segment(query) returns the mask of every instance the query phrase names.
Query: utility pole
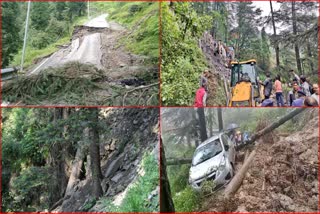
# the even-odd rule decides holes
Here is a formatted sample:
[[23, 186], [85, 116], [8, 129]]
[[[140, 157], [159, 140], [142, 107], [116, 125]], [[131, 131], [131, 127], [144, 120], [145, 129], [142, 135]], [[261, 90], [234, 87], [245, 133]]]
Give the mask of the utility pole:
[[87, 11], [88, 21], [90, 17], [90, 1], [88, 0], [87, 5]]
[[29, 23], [30, 9], [31, 5], [31, 1], [28, 1], [27, 15], [26, 19], [25, 32], [24, 37], [24, 41], [21, 60], [20, 72], [24, 71], [23, 70], [24, 58], [26, 46], [27, 38], [28, 29]]

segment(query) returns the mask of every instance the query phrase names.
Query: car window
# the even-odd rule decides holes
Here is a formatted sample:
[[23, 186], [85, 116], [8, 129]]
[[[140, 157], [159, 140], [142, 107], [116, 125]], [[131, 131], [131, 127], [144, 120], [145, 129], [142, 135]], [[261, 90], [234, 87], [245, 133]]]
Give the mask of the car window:
[[199, 164], [217, 155], [222, 152], [223, 149], [219, 139], [215, 139], [215, 140], [201, 147], [196, 150], [193, 157], [192, 164], [194, 166]]
[[226, 135], [222, 135], [221, 138], [222, 141], [224, 146], [229, 146], [229, 144], [228, 139]]

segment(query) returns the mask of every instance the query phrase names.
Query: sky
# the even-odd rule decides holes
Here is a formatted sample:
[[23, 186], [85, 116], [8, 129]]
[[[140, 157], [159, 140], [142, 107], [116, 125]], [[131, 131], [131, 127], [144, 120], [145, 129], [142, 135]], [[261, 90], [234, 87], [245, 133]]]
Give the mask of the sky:
[[[262, 16], [266, 16], [270, 14], [270, 2], [268, 1], [253, 1], [253, 5], [257, 8], [260, 8], [262, 11]], [[280, 4], [274, 1], [272, 1], [273, 9], [274, 10], [275, 10], [279, 9], [280, 5]]]
[[[264, 16], [268, 16], [269, 15], [271, 10], [270, 7], [270, 2], [268, 1], [253, 1], [253, 5], [257, 8], [260, 8], [262, 10], [262, 14], [260, 15]], [[279, 9], [280, 8], [280, 4], [274, 1], [272, 1], [273, 11], [274, 9], [274, 11]], [[270, 34], [271, 33], [273, 33], [273, 29], [270, 27], [266, 27], [266, 32]], [[263, 26], [259, 27], [259, 30], [263, 29], [262, 28], [262, 27]], [[279, 27], [278, 25], [277, 27]]]

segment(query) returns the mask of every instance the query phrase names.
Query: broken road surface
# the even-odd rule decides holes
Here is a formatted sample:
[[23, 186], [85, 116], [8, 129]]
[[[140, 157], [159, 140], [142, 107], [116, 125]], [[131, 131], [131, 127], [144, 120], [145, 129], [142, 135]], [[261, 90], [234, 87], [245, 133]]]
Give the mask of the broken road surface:
[[[103, 67], [101, 63], [102, 53], [101, 49], [102, 45], [101, 37], [101, 33], [95, 33], [89, 34], [81, 38], [72, 39], [71, 44], [66, 47], [61, 49], [54, 53], [48, 58], [44, 59], [39, 63], [31, 70], [30, 74], [38, 74], [42, 70], [49, 67], [55, 67], [60, 66], [69, 62], [78, 61], [82, 63], [95, 65], [97, 68], [102, 69]], [[91, 20], [87, 22], [84, 26], [91, 28], [110, 28], [110, 24], [105, 20], [108, 14], [104, 14]]]

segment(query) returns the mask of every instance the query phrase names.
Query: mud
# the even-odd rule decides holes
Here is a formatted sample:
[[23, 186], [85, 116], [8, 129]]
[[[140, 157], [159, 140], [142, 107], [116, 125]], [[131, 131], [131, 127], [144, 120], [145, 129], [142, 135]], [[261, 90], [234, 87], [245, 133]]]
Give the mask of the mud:
[[[245, 212], [289, 212], [293, 211], [298, 212], [314, 212], [318, 211], [318, 132], [318, 114], [317, 110], [311, 110], [304, 115], [309, 115], [311, 119], [305, 122], [306, 125], [298, 131], [290, 134], [286, 133], [284, 134], [275, 132], [273, 138], [274, 142], [261, 140], [256, 146], [257, 153], [251, 166], [240, 188], [234, 196], [230, 200], [226, 201], [218, 197], [217, 195], [212, 197], [204, 203], [203, 209], [206, 211], [217, 211], [224, 212], [228, 211]], [[300, 117], [296, 124], [298, 128], [303, 121]], [[237, 168], [241, 167], [238, 164]]]

